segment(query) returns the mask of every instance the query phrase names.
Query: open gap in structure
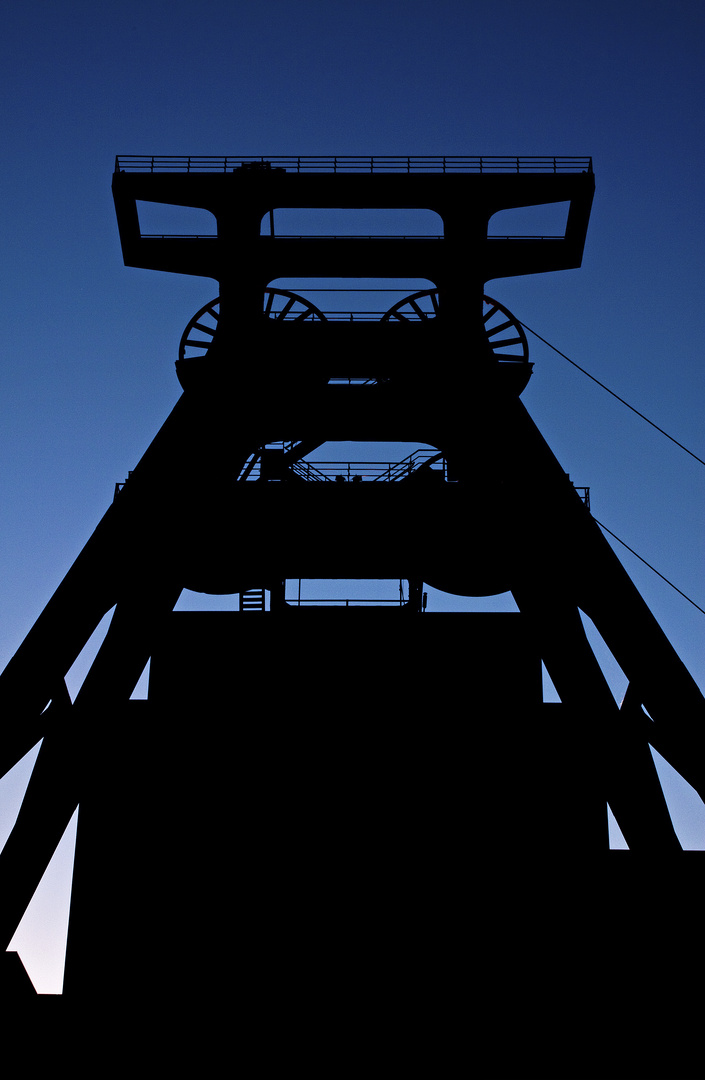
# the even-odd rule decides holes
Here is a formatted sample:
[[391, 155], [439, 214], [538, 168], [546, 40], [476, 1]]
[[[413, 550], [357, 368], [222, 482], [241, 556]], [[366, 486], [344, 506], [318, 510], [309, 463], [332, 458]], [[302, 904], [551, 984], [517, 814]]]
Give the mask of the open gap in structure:
[[148, 660], [142, 673], [139, 678], [131, 695], [130, 700], [145, 700], [148, 696], [149, 675], [150, 665], [150, 661]]
[[313, 607], [317, 606], [330, 607], [353, 607], [382, 606], [386, 608], [400, 607], [409, 601], [410, 592], [408, 579], [287, 579], [285, 599], [290, 606]]
[[8, 951], [17, 951], [38, 994], [54, 995], [62, 993], [76, 837], [78, 809], [73, 815], [9, 944]]
[[365, 482], [397, 482], [403, 480], [421, 468], [445, 475], [444, 460], [437, 449], [429, 444], [408, 442], [345, 442], [329, 441], [321, 444], [302, 459], [312, 469], [312, 479], [354, 480], [358, 479]]
[[3, 848], [14, 825], [32, 773], [41, 744], [41, 740], [30, 750], [10, 769], [0, 779], [0, 851]]
[[175, 612], [196, 611], [235, 611], [238, 606], [238, 594], [215, 594], [203, 593], [184, 589], [174, 609]]
[[[420, 292], [432, 293], [436, 287], [430, 279], [424, 278], [338, 277], [288, 277], [273, 279], [267, 288], [293, 293], [313, 305], [328, 321], [379, 321], [410, 296]], [[412, 309], [408, 317], [415, 321], [435, 317], [434, 298], [429, 295], [416, 301], [422, 315]], [[288, 300], [275, 296], [269, 307], [270, 318], [288, 318], [288, 313], [282, 314]]]
[[176, 205], [164, 203], [138, 200], [136, 204], [140, 233], [141, 237], [179, 237], [216, 236], [217, 232], [216, 219], [211, 212], [202, 208]]
[[312, 208], [278, 207], [270, 210], [261, 219], [261, 235], [285, 238], [410, 238], [440, 239], [443, 235], [443, 221], [439, 214], [429, 209], [395, 208]]
[[628, 850], [628, 846], [614, 815], [608, 804], [607, 810], [608, 816], [608, 826], [609, 844], [610, 850]]
[[520, 238], [543, 239], [565, 238], [570, 201], [563, 201], [503, 209], [492, 215], [488, 224], [488, 238]]
[[78, 693], [89, 670], [106, 636], [115, 608], [113, 607], [102, 618], [67, 673], [65, 679], [72, 702]]
[[[705, 850], [705, 806], [699, 796], [689, 783], [662, 757], [650, 746], [651, 752], [674, 828], [683, 847], [698, 850]], [[596, 658], [619, 706], [622, 702], [628, 686], [628, 679], [591, 620], [581, 612], [581, 616], [587, 636]]]

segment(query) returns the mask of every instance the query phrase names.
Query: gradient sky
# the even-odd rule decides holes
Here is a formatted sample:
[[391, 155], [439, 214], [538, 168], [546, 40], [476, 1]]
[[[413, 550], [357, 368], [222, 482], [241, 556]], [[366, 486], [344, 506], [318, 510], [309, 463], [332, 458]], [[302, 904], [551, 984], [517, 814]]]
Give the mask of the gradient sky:
[[[698, 0], [531, 0], [433, 0], [267, 0], [89, 0], [10, 0], [4, 5], [0, 57], [3, 118], [0, 410], [0, 668], [12, 656], [113, 498], [113, 486], [134, 466], [180, 394], [173, 365], [181, 332], [191, 315], [215, 294], [213, 282], [123, 267], [110, 189], [115, 154], [378, 154], [593, 155], [597, 189], [582, 270], [491, 283], [491, 293], [525, 322], [699, 456], [705, 459], [703, 237], [705, 6]], [[700, 605], [705, 608], [705, 564], [702, 545], [705, 469], [543, 345], [530, 338], [535, 373], [522, 399], [575, 484], [590, 486], [593, 514]], [[619, 545], [616, 551], [697, 682], [705, 689], [705, 617]], [[68, 889], [59, 867], [43, 894], [50, 899], [25, 925], [18, 947], [38, 987], [57, 990], [56, 899]], [[705, 814], [688, 789], [664, 767], [661, 772], [683, 846], [705, 849]], [[0, 808], [10, 825], [27, 767], [0, 788]], [[615, 694], [624, 691], [614, 671]]]

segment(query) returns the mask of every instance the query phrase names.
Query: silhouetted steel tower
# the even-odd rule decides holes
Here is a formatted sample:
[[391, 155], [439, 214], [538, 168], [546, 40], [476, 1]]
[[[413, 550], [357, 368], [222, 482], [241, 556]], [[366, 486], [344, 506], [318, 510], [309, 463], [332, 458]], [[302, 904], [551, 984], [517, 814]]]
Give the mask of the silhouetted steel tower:
[[[676, 859], [679, 848], [649, 750], [652, 746], [703, 794], [704, 700], [519, 400], [532, 372], [523, 328], [484, 288], [491, 279], [580, 267], [594, 188], [590, 158], [118, 158], [112, 187], [126, 266], [214, 278], [219, 295], [195, 315], [183, 336], [177, 370], [184, 394], [1, 678], [3, 771], [44, 738], [18, 822], [1, 858], [5, 942], [11, 936], [76, 805], [80, 805], [64, 996], [81, 998], [109, 985], [138, 998], [148, 985], [213, 988], [224, 951], [234, 949], [261, 992], [264, 968], [292, 987], [305, 963], [328, 971], [327, 941], [351, 986], [363, 926], [378, 945], [392, 896], [465, 895], [469, 880], [481, 881], [483, 920], [515, 928], [509, 895], [542, 926], [543, 948], [557, 965], [556, 924], [526, 898], [540, 880], [565, 889], [569, 867], [594, 894], [638, 895], [634, 872], [608, 852], [607, 802], [633, 853]], [[442, 221], [442, 236], [278, 236], [270, 224], [277, 209], [432, 209]], [[333, 316], [308, 290], [277, 287], [285, 278], [325, 282], [430, 280], [373, 318], [350, 310]], [[287, 580], [406, 579], [409, 589], [399, 606], [302, 606], [287, 596]], [[490, 217], [502, 209], [569, 202], [564, 236], [496, 237], [487, 234]], [[308, 460], [324, 443], [422, 443], [427, 449], [383, 471]], [[140, 231], [139, 202], [208, 209], [218, 225], [214, 236], [149, 236]], [[424, 612], [423, 584], [463, 597], [512, 592], [518, 614]], [[579, 612], [589, 615], [630, 682], [622, 708], [616, 703], [585, 635]], [[73, 703], [63, 678], [103, 616], [114, 607], [110, 630]], [[238, 611], [173, 612], [181, 590], [240, 596]], [[575, 945], [575, 920], [563, 915], [561, 935], [581, 971], [591, 950]], [[148, 660], [151, 664], [147, 700], [129, 700]], [[542, 701], [542, 660], [561, 701]]]

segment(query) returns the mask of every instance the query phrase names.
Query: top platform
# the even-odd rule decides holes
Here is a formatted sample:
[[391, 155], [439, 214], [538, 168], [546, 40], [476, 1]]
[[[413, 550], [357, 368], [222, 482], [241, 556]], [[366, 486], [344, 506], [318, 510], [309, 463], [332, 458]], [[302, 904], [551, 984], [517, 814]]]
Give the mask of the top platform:
[[581, 156], [548, 157], [544, 156], [393, 156], [251, 156], [117, 155], [115, 161], [115, 172], [182, 173], [220, 173], [243, 169], [274, 169], [297, 173], [468, 173], [593, 173], [592, 158]]
[[[351, 277], [422, 278], [444, 288], [473, 289], [482, 296], [483, 283], [495, 278], [577, 268], [581, 262], [595, 185], [591, 157], [373, 156], [247, 157], [118, 155], [112, 185], [124, 261], [127, 266], [210, 277], [220, 282], [220, 289], [262, 290], [274, 279], [296, 277]], [[434, 238], [333, 236], [291, 237], [267, 235], [261, 224], [274, 207], [321, 209], [430, 209], [442, 219], [442, 235]], [[488, 234], [489, 219], [500, 210], [560, 202], [569, 204], [564, 233], [555, 237], [494, 237]], [[140, 204], [150, 202], [205, 209], [215, 217], [215, 232], [204, 235], [158, 234], [141, 231]]]

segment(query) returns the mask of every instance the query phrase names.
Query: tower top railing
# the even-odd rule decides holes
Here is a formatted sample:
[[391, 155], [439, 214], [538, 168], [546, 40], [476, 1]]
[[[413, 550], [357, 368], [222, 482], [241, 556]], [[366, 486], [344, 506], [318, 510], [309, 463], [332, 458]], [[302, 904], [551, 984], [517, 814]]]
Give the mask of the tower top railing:
[[344, 156], [245, 156], [117, 155], [115, 161], [115, 172], [166, 173], [226, 173], [241, 169], [251, 171], [277, 170], [298, 173], [434, 173], [502, 173], [506, 174], [565, 173], [593, 173], [592, 158], [583, 156], [434, 156]]

